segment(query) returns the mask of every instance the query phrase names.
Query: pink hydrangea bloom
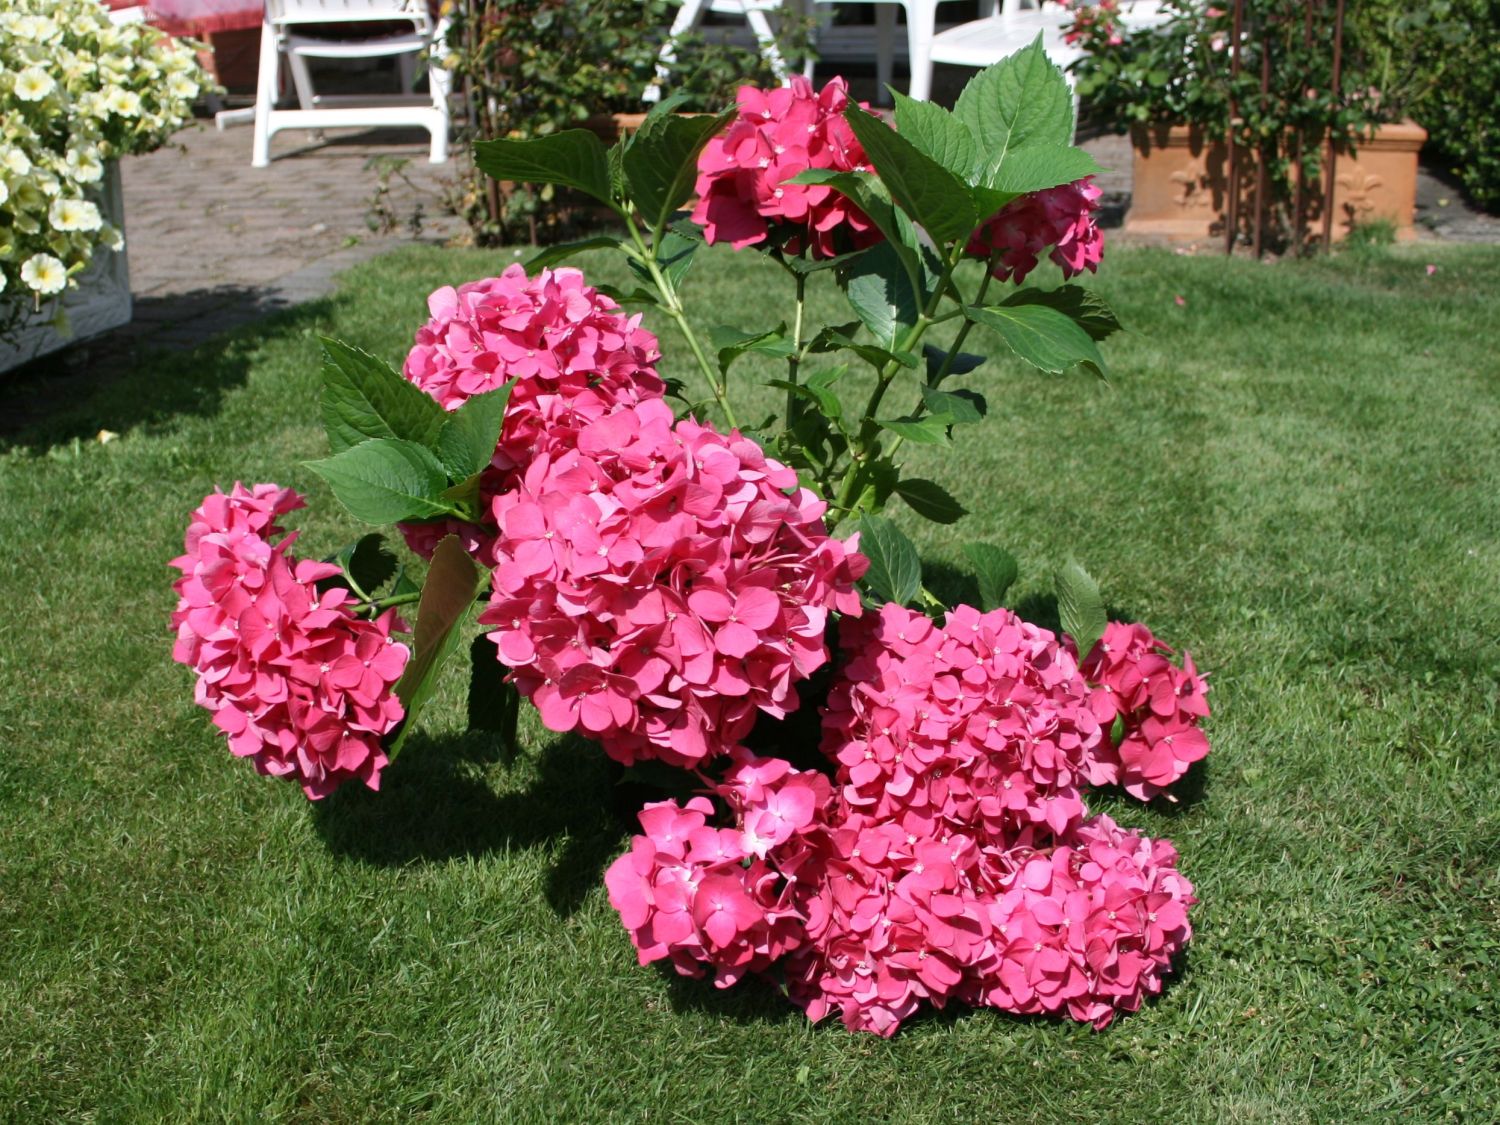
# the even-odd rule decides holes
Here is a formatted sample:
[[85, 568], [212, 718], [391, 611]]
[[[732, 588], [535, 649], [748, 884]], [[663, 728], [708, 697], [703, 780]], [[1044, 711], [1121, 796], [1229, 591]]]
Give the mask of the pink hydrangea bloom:
[[1082, 765], [1101, 737], [1076, 660], [1054, 635], [1002, 609], [983, 614], [962, 605], [951, 612], [942, 628], [923, 614], [887, 604], [879, 614], [840, 629], [847, 661], [824, 710], [824, 750], [843, 767], [845, 801], [883, 819], [909, 809], [945, 822], [955, 830], [1002, 836], [1039, 823], [1058, 833], [1083, 816]]
[[1093, 218], [1103, 191], [1093, 184], [1091, 176], [1078, 181], [1025, 195], [1006, 205], [972, 236], [967, 253], [986, 259], [999, 252], [992, 274], [1001, 281], [1011, 279], [1020, 285], [1050, 247], [1052, 260], [1060, 266], [1065, 278], [1097, 269], [1103, 254], [1103, 235]]
[[[481, 499], [486, 510], [489, 498], [513, 485], [516, 472], [543, 448], [570, 445], [582, 427], [624, 405], [661, 397], [666, 389], [654, 366], [661, 356], [657, 337], [640, 326], [641, 315], [626, 316], [613, 301], [588, 285], [577, 268], [544, 269], [531, 279], [517, 263], [496, 277], [436, 290], [429, 298], [430, 321], [420, 329], [403, 367], [404, 376], [452, 412], [470, 397], [514, 381], [493, 466], [481, 481]], [[425, 558], [448, 533], [458, 533], [479, 561], [489, 566], [494, 527], [441, 521], [400, 525], [410, 547]]]
[[[712, 824], [716, 805], [706, 797], [647, 806], [640, 818], [644, 831], [605, 876], [611, 902], [620, 913], [643, 964], [666, 959], [683, 975], [700, 976], [711, 968], [720, 987], [779, 964], [789, 995], [814, 1021], [836, 1014], [848, 1028], [889, 1036], [926, 1002], [938, 1006], [957, 1001], [1016, 1013], [1064, 1016], [1102, 1026], [1158, 991], [1174, 957], [1190, 936], [1186, 910], [1195, 900], [1170, 844], [1122, 831], [1105, 816], [1077, 823], [1059, 837], [1029, 828], [1007, 839], [952, 832], [913, 812], [885, 820], [849, 807], [823, 776], [736, 751], [734, 767], [713, 791], [728, 809], [729, 827]], [[779, 841], [760, 855], [745, 846], [769, 814]]]
[[787, 182], [806, 170], [869, 171], [865, 153], [842, 115], [850, 102], [844, 78], [834, 78], [818, 93], [805, 78], [795, 75], [787, 86], [764, 91], [747, 85], [738, 91], [739, 116], [723, 134], [709, 141], [699, 158], [698, 200], [691, 220], [703, 227], [708, 243], [729, 242], [737, 249], [769, 241], [794, 255], [808, 247], [814, 257], [827, 258], [876, 243], [883, 237], [869, 219], [844, 196], [828, 186], [795, 184]]
[[[1181, 669], [1170, 662], [1171, 649], [1159, 642], [1145, 625], [1111, 622], [1083, 665], [1083, 671], [1092, 686], [1091, 705], [1106, 735], [1089, 753], [1085, 768], [1090, 784], [1118, 784], [1143, 801], [1151, 799], [1183, 776], [1191, 764], [1207, 755], [1209, 745], [1198, 724], [1209, 715], [1206, 681], [1198, 674], [1190, 656], [1185, 653]], [[1117, 717], [1121, 719], [1122, 735], [1116, 744], [1109, 732]]]
[[[604, 877], [609, 896], [631, 936], [642, 965], [666, 958], [684, 975], [698, 977], [712, 967], [717, 987], [729, 987], [748, 973], [764, 971], [786, 954], [804, 929], [779, 874], [743, 844], [745, 833], [707, 824], [715, 809], [709, 799], [698, 796], [682, 807], [671, 801], [648, 804], [638, 817], [645, 834], [634, 837], [631, 850], [613, 863]], [[795, 832], [812, 828], [816, 809], [827, 802], [832, 791], [827, 777], [787, 769], [781, 784], [767, 783], [753, 800], [745, 797], [746, 816], [761, 817], [783, 811], [780, 794], [799, 811], [791, 818], [781, 817], [784, 844]], [[737, 773], [731, 770], [724, 793], [735, 791]], [[745, 755], [742, 762], [753, 771], [757, 760]]]
[[249, 758], [260, 773], [296, 779], [311, 800], [321, 798], [352, 777], [375, 789], [387, 760], [380, 739], [399, 724], [404, 710], [392, 690], [405, 668], [409, 650], [390, 635], [403, 627], [392, 612], [372, 622], [355, 617], [342, 587], [319, 591], [316, 583], [339, 572], [336, 566], [293, 558], [287, 551], [296, 533], [271, 541], [282, 532], [276, 520], [305, 504], [296, 492], [266, 483], [247, 489], [237, 483], [229, 495], [215, 491], [193, 514], [185, 537], [185, 554], [171, 562], [183, 575], [174, 585], [180, 599], [171, 620], [178, 633], [173, 656], [197, 674], [196, 702], [210, 710], [236, 756]]
[[828, 660], [824, 634], [829, 612], [859, 613], [855, 582], [867, 565], [853, 537], [846, 543], [828, 537], [822, 518], [826, 505], [749, 439], [685, 420], [676, 423], [666, 402], [656, 399], [619, 409], [582, 427], [574, 448], [538, 453], [514, 490], [495, 497], [492, 511], [498, 533], [492, 598], [481, 620], [497, 627], [489, 634], [522, 694], [532, 699], [550, 730], [582, 730], [621, 762], [653, 757], [677, 765], [694, 765], [725, 752], [747, 734], [758, 710], [780, 717], [798, 705], [794, 685]]

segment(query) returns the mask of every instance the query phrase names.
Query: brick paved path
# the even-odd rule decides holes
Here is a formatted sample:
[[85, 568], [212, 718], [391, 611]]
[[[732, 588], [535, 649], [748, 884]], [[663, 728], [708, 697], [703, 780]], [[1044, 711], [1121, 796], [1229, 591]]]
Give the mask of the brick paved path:
[[321, 296], [331, 289], [336, 273], [414, 237], [408, 228], [385, 234], [371, 231], [367, 218], [380, 175], [366, 163], [376, 157], [406, 158], [405, 180], [393, 176], [387, 205], [404, 225], [419, 204], [424, 218], [419, 238], [442, 241], [459, 231], [457, 220], [443, 214], [442, 195], [458, 166], [427, 164], [425, 134], [415, 131], [333, 132], [328, 144], [301, 146], [307, 134], [295, 130], [277, 134], [270, 168], [250, 168], [251, 133], [247, 126], [220, 132], [200, 121], [178, 133], [172, 146], [147, 155], [127, 158], [122, 164], [131, 287], [136, 304], [134, 321], [110, 343], [185, 348], [274, 310]]
[[[136, 302], [134, 323], [86, 348], [70, 349], [52, 361], [68, 365], [129, 362], [150, 348], [187, 348], [275, 310], [322, 296], [331, 290], [337, 273], [414, 237], [408, 230], [374, 234], [366, 222], [379, 174], [365, 165], [375, 156], [406, 158], [406, 181], [394, 178], [387, 204], [403, 223], [420, 203], [425, 219], [419, 238], [441, 242], [462, 233], [462, 224], [443, 213], [444, 187], [456, 176], [457, 163], [435, 166], [426, 163], [426, 137], [421, 131], [331, 131], [329, 143], [314, 146], [300, 130], [277, 135], [270, 168], [250, 168], [251, 133], [247, 126], [220, 132], [200, 121], [180, 132], [171, 147], [123, 161], [131, 283]], [[1419, 202], [1419, 229], [1425, 237], [1464, 241], [1500, 242], [1500, 219], [1471, 211], [1459, 195], [1423, 172]], [[1099, 181], [1105, 192], [1104, 223], [1118, 227], [1129, 204], [1131, 151], [1124, 136], [1085, 137], [1082, 142], [1108, 171]]]

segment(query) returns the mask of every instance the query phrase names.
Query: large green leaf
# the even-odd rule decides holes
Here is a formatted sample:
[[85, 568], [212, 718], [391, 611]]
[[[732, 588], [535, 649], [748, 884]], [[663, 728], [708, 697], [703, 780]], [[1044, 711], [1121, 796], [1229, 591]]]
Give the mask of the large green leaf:
[[878, 118], [855, 106], [849, 106], [844, 115], [896, 204], [927, 231], [930, 237], [940, 245], [968, 238], [981, 219], [966, 183]]
[[498, 444], [507, 404], [514, 384], [512, 379], [496, 389], [470, 397], [456, 412], [450, 414], [439, 435], [438, 452], [443, 466], [451, 480], [462, 482], [479, 473], [490, 464]]
[[625, 149], [622, 160], [623, 171], [632, 201], [653, 231], [662, 231], [672, 214], [692, 196], [699, 154], [707, 143], [734, 115], [734, 109], [718, 115], [681, 116], [672, 111], [684, 98], [676, 97], [658, 104], [648, 115]]
[[945, 445], [950, 442], [949, 429], [952, 420], [930, 415], [917, 418], [908, 417], [886, 420], [877, 420], [877, 424], [882, 428], [915, 444]]
[[618, 248], [621, 244], [620, 239], [606, 236], [595, 236], [574, 241], [554, 244], [541, 250], [526, 262], [524, 268], [529, 275], [541, 269], [553, 266], [587, 250], [593, 249]]
[[976, 162], [975, 140], [968, 127], [948, 110], [931, 101], [917, 101], [892, 90], [895, 101], [895, 120], [898, 133], [925, 154], [959, 178], [966, 180], [971, 174]]
[[977, 542], [963, 545], [963, 552], [975, 569], [980, 595], [980, 608], [986, 612], [1005, 606], [1006, 594], [1019, 575], [1019, 567], [1016, 558], [1005, 550], [987, 543]]
[[845, 293], [854, 310], [879, 345], [887, 351], [896, 351], [903, 336], [916, 322], [919, 312], [919, 301], [912, 279], [890, 241], [875, 246], [854, 264], [845, 283]]
[[775, 358], [785, 358], [795, 351], [795, 347], [785, 334], [787, 325], [783, 322], [773, 329], [757, 333], [749, 332], [726, 326], [714, 326], [709, 333], [711, 345], [716, 354], [720, 373], [726, 373], [734, 362], [742, 356], [750, 352], [765, 354]]
[[986, 307], [970, 306], [966, 311], [971, 320], [996, 331], [1018, 357], [1046, 372], [1060, 373], [1082, 364], [1102, 377], [1105, 373], [1104, 361], [1095, 342], [1088, 333], [1063, 312], [1040, 303]]
[[877, 177], [869, 173], [841, 172], [828, 169], [809, 169], [792, 178], [789, 182], [796, 184], [827, 185], [847, 197], [872, 221], [885, 237], [885, 245], [892, 247], [911, 276], [913, 287], [919, 282], [922, 269], [918, 247], [913, 238], [909, 222], [902, 223], [904, 216], [893, 204], [888, 190]]
[[1101, 341], [1122, 328], [1110, 306], [1094, 291], [1077, 285], [1064, 285], [1054, 290], [1031, 288], [1021, 289], [1006, 299], [1003, 304], [1009, 306], [1028, 304], [1044, 305], [1067, 315], [1095, 341]]
[[943, 420], [950, 425], [979, 423], [987, 412], [987, 404], [983, 397], [972, 391], [945, 392], [925, 386], [919, 388], [925, 406], [932, 415]]
[[362, 350], [330, 338], [322, 338], [324, 357], [322, 373], [321, 415], [332, 451], [338, 453], [370, 438], [402, 439], [432, 448], [447, 415], [438, 403], [379, 359]]
[[895, 490], [915, 512], [930, 520], [942, 524], [952, 524], [966, 514], [967, 510], [944, 488], [935, 482], [919, 478], [908, 478], [897, 483]]
[[983, 181], [985, 187], [1012, 196], [1025, 194], [1069, 183], [1097, 173], [1101, 170], [1091, 155], [1082, 149], [1064, 144], [1043, 144], [1034, 143], [1010, 149], [1006, 155], [986, 169]]
[[607, 204], [612, 203], [609, 163], [605, 147], [593, 131], [573, 129], [538, 138], [522, 140], [503, 138], [478, 142], [473, 147], [475, 164], [486, 174], [498, 180], [537, 184], [555, 184], [580, 190]]
[[1070, 559], [1056, 574], [1055, 583], [1061, 627], [1063, 631], [1075, 640], [1080, 660], [1086, 658], [1097, 642], [1103, 635], [1108, 623], [1103, 600], [1096, 582], [1076, 561]]
[[413, 654], [394, 691], [405, 707], [405, 720], [388, 750], [389, 757], [394, 760], [414, 725], [420, 711], [435, 689], [438, 673], [462, 634], [462, 626], [474, 602], [482, 572], [465, 551], [458, 537], [450, 534], [440, 541], [433, 554], [419, 600], [412, 644]]
[[905, 605], [915, 600], [920, 592], [922, 583], [920, 560], [915, 546], [891, 521], [883, 517], [868, 514], [860, 517], [854, 529], [860, 532], [859, 550], [870, 559], [870, 567], [863, 580], [868, 589], [880, 599]]
[[368, 523], [383, 524], [448, 514], [454, 509], [440, 496], [448, 486], [448, 477], [435, 455], [425, 447], [408, 441], [389, 439], [369, 439], [326, 459], [308, 462], [307, 466], [326, 480], [339, 500], [356, 518]]
[[1068, 145], [1073, 133], [1072, 95], [1061, 71], [1047, 58], [1040, 33], [1030, 45], [974, 76], [962, 91], [955, 106], [955, 114], [975, 137], [979, 173], [984, 168], [998, 168], [1011, 150], [1030, 144]]

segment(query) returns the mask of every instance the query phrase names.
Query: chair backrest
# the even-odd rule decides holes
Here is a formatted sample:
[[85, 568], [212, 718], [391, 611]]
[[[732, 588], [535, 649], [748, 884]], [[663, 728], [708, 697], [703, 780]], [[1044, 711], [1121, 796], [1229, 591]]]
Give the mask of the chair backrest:
[[419, 20], [425, 23], [431, 18], [426, 0], [265, 0], [268, 19], [277, 24], [300, 23], [368, 22], [389, 19]]

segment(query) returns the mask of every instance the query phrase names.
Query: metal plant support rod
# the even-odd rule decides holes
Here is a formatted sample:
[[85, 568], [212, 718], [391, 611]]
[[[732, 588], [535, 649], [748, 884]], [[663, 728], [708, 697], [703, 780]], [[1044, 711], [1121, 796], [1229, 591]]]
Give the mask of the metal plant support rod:
[[[1257, 161], [1253, 235], [1253, 254], [1258, 261], [1262, 256], [1267, 171], [1269, 161], [1268, 144], [1263, 135], [1257, 148]], [[1269, 118], [1270, 65], [1271, 33], [1266, 13], [1262, 13], [1258, 26], [1260, 37], [1260, 109], [1263, 117]]]
[[[1323, 203], [1323, 248], [1326, 253], [1331, 248], [1333, 215], [1333, 202], [1337, 155], [1331, 128], [1329, 132], [1326, 184]], [[1341, 95], [1342, 42], [1345, 8], [1345, 0], [1336, 0], [1336, 7], [1332, 77], [1332, 92], [1336, 101]]]
[[[1293, 256], [1302, 257], [1305, 248], [1306, 196], [1305, 141], [1306, 128], [1299, 128], [1296, 135], [1294, 164], [1296, 172], [1296, 180], [1293, 212]], [[1313, 10], [1315, 3], [1322, 8], [1321, 0], [1307, 0], [1304, 9], [1304, 58], [1310, 55], [1312, 46]]]
[[1236, 119], [1238, 114], [1235, 92], [1240, 71], [1240, 49], [1243, 25], [1243, 10], [1244, 0], [1233, 0], [1232, 34], [1230, 47], [1231, 69], [1231, 79], [1228, 110], [1229, 114], [1228, 129], [1227, 207], [1225, 239], [1225, 254], [1232, 255], [1235, 245], [1238, 222], [1238, 194]]

